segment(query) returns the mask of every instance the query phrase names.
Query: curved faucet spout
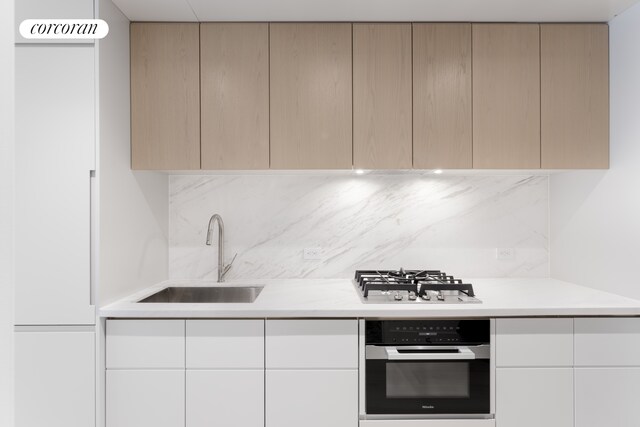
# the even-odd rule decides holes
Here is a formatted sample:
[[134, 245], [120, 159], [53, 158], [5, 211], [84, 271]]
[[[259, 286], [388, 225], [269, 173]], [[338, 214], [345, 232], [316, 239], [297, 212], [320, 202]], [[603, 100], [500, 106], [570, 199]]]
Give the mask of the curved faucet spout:
[[[213, 226], [217, 221], [218, 227], [218, 282], [223, 282], [225, 274], [229, 271], [233, 262], [226, 266], [224, 264], [224, 223], [221, 216], [219, 214], [215, 214], [210, 217], [207, 231], [206, 244], [210, 246], [212, 243], [212, 234]], [[234, 258], [235, 261], [235, 255]]]

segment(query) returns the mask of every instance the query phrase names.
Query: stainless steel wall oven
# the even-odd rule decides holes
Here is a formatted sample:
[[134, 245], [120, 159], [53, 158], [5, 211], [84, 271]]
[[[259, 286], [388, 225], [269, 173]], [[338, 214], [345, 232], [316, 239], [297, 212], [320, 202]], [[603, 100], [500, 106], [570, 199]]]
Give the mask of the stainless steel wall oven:
[[366, 418], [413, 418], [491, 418], [491, 408], [490, 320], [486, 319], [462, 320], [365, 320], [364, 397]]

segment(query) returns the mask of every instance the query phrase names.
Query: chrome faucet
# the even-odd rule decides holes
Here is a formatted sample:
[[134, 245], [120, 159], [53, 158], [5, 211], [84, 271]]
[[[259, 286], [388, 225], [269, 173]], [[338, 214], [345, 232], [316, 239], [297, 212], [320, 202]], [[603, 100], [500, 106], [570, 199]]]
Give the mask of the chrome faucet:
[[207, 232], [206, 245], [211, 246], [212, 242], [212, 230], [214, 222], [218, 222], [218, 282], [224, 282], [224, 278], [226, 274], [230, 269], [237, 255], [237, 252], [234, 256], [232, 260], [228, 265], [224, 266], [224, 224], [221, 215], [215, 214], [210, 217]]

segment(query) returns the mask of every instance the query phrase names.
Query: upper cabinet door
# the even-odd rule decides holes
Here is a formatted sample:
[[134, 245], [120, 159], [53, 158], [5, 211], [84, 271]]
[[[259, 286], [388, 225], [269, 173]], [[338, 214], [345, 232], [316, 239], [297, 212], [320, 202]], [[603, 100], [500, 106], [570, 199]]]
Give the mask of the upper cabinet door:
[[364, 169], [410, 169], [412, 165], [412, 145], [411, 30], [411, 24], [384, 24], [353, 24], [353, 158], [354, 167]]
[[538, 24], [473, 24], [473, 168], [508, 169], [534, 169], [540, 167], [540, 48]]
[[596, 168], [609, 168], [609, 93], [608, 28], [607, 24], [542, 24], [541, 29], [541, 41], [542, 159], [542, 168], [549, 169]]
[[269, 169], [269, 31], [267, 23], [207, 23], [200, 26], [201, 132], [201, 159], [202, 169]]
[[132, 23], [131, 28], [131, 66], [132, 168], [156, 170], [170, 169], [177, 170], [200, 169], [200, 104], [199, 71], [199, 23]]
[[283, 23], [270, 25], [270, 139], [271, 169], [350, 169], [352, 165], [352, 53], [351, 24], [339, 23]]
[[472, 169], [472, 105], [471, 24], [413, 24], [413, 167], [417, 169]]

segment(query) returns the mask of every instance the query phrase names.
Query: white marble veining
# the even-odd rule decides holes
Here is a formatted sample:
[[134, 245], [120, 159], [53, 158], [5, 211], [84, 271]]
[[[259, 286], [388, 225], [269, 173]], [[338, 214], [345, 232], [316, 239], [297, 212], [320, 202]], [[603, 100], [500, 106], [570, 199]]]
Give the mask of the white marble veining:
[[[217, 246], [205, 247], [206, 225], [211, 214], [220, 213], [225, 221], [227, 262], [237, 252], [237, 258], [228, 275], [228, 280], [254, 278], [352, 278], [355, 269], [377, 268], [436, 268], [461, 277], [547, 277], [549, 269], [548, 236], [548, 176], [438, 176], [426, 173], [389, 175], [224, 175], [210, 176], [188, 175], [170, 177], [169, 277], [175, 279], [193, 279], [216, 280]], [[303, 248], [322, 247], [322, 260], [303, 260]], [[495, 248], [515, 248], [515, 258], [511, 260], [496, 260]]]
[[640, 316], [640, 301], [558, 280], [545, 278], [470, 278], [477, 296], [483, 301], [478, 304], [363, 304], [352, 279], [283, 279], [255, 281], [240, 281], [227, 284], [231, 286], [254, 285], [264, 285], [264, 289], [253, 303], [136, 303], [140, 300], [168, 286], [220, 286], [212, 282], [171, 280], [160, 283], [100, 309], [101, 317], [179, 318], [287, 318], [368, 317], [401, 318], [483, 317], [580, 316]]

